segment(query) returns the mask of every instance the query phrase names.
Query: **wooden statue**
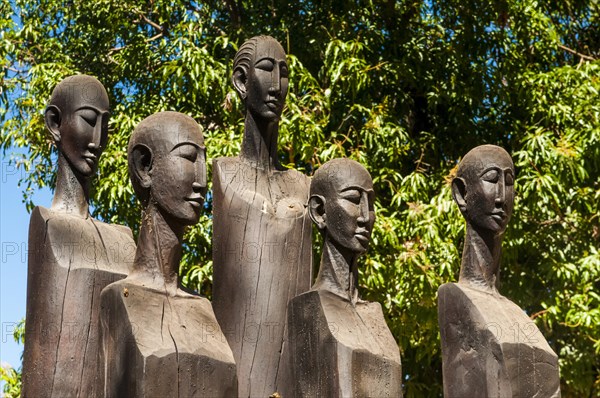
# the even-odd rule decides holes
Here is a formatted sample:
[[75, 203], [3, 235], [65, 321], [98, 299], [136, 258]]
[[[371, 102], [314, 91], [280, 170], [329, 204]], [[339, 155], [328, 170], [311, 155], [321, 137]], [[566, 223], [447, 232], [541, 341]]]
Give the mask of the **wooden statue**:
[[197, 223], [202, 210], [207, 187], [205, 150], [201, 129], [191, 117], [175, 112], [161, 112], [145, 119], [136, 128], [129, 142], [128, 153], [130, 176], [135, 191], [144, 208], [133, 270], [127, 278], [110, 285], [101, 292], [101, 318], [102, 354], [100, 360], [104, 367], [104, 396], [108, 398], [131, 397], [143, 398], [158, 397], [229, 397], [237, 395], [236, 367], [232, 353], [214, 315], [210, 302], [206, 299], [182, 290], [179, 285], [178, 271], [182, 253], [182, 241], [185, 227]]
[[108, 133], [109, 103], [107, 94], [101, 83], [91, 76], [77, 75], [65, 79], [55, 87], [45, 114], [45, 121], [58, 149], [58, 168], [54, 197], [50, 209], [36, 206], [31, 216], [29, 232], [29, 245], [26, 324], [26, 339], [23, 357], [23, 397], [87, 397], [95, 395], [96, 378], [100, 372], [97, 366], [99, 346], [98, 326], [100, 293], [105, 286], [126, 276], [132, 264], [135, 247], [131, 232], [127, 227], [107, 224], [92, 218], [88, 210], [90, 181], [96, 170], [99, 158], [106, 144]]
[[402, 397], [402, 375], [399, 349], [385, 321], [380, 304], [359, 300], [357, 288], [358, 257], [367, 251], [375, 219], [373, 183], [370, 174], [357, 161], [341, 158], [327, 162], [314, 174], [310, 189], [309, 212], [311, 218], [323, 236], [324, 244], [319, 273], [311, 290], [291, 300], [288, 311], [288, 349], [285, 354], [285, 365], [288, 370], [286, 382], [282, 388], [284, 397]]
[[290, 299], [310, 288], [311, 278], [311, 227], [305, 207], [308, 199], [309, 179], [295, 170], [285, 169], [280, 166], [277, 155], [278, 127], [288, 88], [288, 69], [284, 50], [276, 40], [266, 35], [250, 39], [241, 46], [234, 59], [233, 84], [246, 105], [246, 111], [244, 135], [240, 155], [234, 158], [218, 158], [213, 163], [213, 265], [213, 302], [216, 316], [230, 344], [237, 364], [240, 397], [266, 397], [274, 393], [280, 369], [280, 355], [283, 345], [287, 304]]
[[458, 283], [446, 283], [438, 289], [438, 311], [442, 345], [444, 396], [448, 398], [479, 397], [560, 397], [560, 388], [558, 359], [534, 323], [519, 306], [500, 294], [497, 289], [502, 239], [513, 210], [514, 194], [514, 167], [510, 155], [502, 148], [491, 145], [482, 145], [471, 150], [460, 163], [452, 185], [453, 196], [467, 222], [466, 235], [459, 279]]

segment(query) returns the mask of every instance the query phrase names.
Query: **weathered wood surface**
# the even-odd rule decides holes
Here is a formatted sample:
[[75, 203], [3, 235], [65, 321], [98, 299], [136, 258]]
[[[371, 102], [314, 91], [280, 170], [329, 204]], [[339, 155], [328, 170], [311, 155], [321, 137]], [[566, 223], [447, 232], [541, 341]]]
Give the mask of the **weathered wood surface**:
[[466, 222], [466, 230], [458, 284], [448, 283], [441, 286], [438, 291], [438, 320], [440, 328], [443, 368], [444, 395], [448, 398], [472, 396], [481, 397], [560, 397], [558, 358], [533, 322], [522, 309], [499, 293], [498, 288], [502, 240], [512, 214], [514, 202], [514, 165], [511, 157], [503, 148], [492, 145], [481, 145], [470, 150], [459, 163], [452, 185], [453, 196]]
[[210, 303], [207, 299], [183, 291], [180, 287], [178, 274], [182, 253], [182, 245], [185, 228], [198, 222], [203, 206], [207, 185], [205, 149], [200, 126], [190, 117], [181, 113], [166, 111], [149, 116], [136, 126], [128, 144], [129, 171], [133, 187], [143, 206], [143, 210], [133, 270], [126, 279], [112, 284], [104, 289], [101, 296], [101, 325], [102, 349], [99, 361], [104, 367], [102, 386], [105, 397], [172, 398], [209, 397], [228, 397], [237, 395], [237, 383], [236, 368], [232, 353], [219, 327]]
[[291, 382], [282, 396], [289, 397], [402, 397], [402, 376], [400, 354], [396, 343], [384, 319], [380, 304], [360, 301], [356, 305], [326, 290], [318, 290], [305, 293], [292, 300], [289, 305], [287, 343], [289, 348], [285, 360], [290, 370]]
[[231, 397], [237, 394], [236, 366], [231, 351], [214, 315], [210, 302], [205, 298], [180, 292], [177, 296], [168, 296], [165, 291], [149, 289], [128, 278], [110, 285], [102, 293], [101, 302], [102, 354], [99, 361], [105, 364], [105, 390], [103, 396], [108, 398], [133, 397], [145, 398], [162, 397]]
[[220, 158], [213, 161], [213, 262], [214, 266], [213, 285], [213, 304], [217, 318], [232, 349], [238, 369], [239, 397], [266, 397], [276, 392], [276, 382], [280, 368], [280, 358], [285, 332], [287, 305], [289, 300], [310, 288], [312, 267], [311, 226], [305, 207], [308, 197], [309, 179], [295, 170], [267, 172], [252, 166], [237, 158]]
[[130, 230], [124, 226], [111, 225], [89, 218], [85, 219], [51, 211], [42, 207], [36, 207], [31, 216], [29, 232], [29, 246], [26, 327], [26, 340], [23, 359], [23, 397], [39, 398], [44, 397], [90, 397], [96, 394], [94, 390], [99, 372], [97, 365], [99, 342], [98, 330], [100, 293], [105, 286], [126, 276], [134, 259], [135, 245]]
[[499, 294], [474, 289], [467, 286], [453, 283], [448, 283], [441, 286], [438, 293], [438, 306], [443, 362], [444, 396], [448, 398], [456, 398], [469, 396], [484, 397], [560, 397], [560, 387], [558, 359], [533, 321], [516, 304]]

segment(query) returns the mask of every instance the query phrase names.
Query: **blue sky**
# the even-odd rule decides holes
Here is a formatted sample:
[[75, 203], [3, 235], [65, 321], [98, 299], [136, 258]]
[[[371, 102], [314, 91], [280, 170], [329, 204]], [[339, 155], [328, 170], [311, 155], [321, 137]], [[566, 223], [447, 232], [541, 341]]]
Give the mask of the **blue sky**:
[[[15, 343], [12, 336], [15, 324], [25, 317], [26, 301], [27, 255], [27, 248], [29, 215], [23, 202], [22, 188], [18, 187], [18, 182], [24, 175], [24, 171], [16, 169], [10, 162], [11, 154], [16, 153], [23, 153], [24, 149], [8, 149], [2, 159], [0, 166], [0, 287], [0, 362], [3, 364], [7, 363], [18, 368], [21, 364], [20, 358], [23, 347]], [[49, 207], [53, 195], [47, 187], [35, 192], [33, 196], [33, 202], [37, 205]]]
[[[26, 299], [27, 257], [27, 243], [29, 215], [23, 202], [22, 189], [18, 187], [18, 182], [23, 176], [24, 171], [16, 169], [14, 165], [10, 164], [11, 154], [16, 153], [24, 153], [26, 149], [9, 148], [2, 156], [0, 167], [0, 364], [8, 363], [14, 367], [18, 367], [22, 364], [20, 358], [23, 347], [14, 342], [12, 334], [15, 324], [25, 317]], [[33, 200], [35, 204], [49, 206], [51, 199], [50, 189], [44, 189], [34, 193]], [[17, 25], [21, 26], [18, 14], [14, 13], [10, 16]], [[10, 0], [11, 7], [15, 10], [15, 2]]]

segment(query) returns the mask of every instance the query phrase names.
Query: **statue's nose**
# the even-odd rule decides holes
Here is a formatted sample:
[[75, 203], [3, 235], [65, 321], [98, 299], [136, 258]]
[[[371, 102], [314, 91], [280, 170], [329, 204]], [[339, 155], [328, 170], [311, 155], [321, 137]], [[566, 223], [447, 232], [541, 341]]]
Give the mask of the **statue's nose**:
[[272, 79], [271, 84], [269, 88], [269, 93], [273, 95], [276, 94], [280, 93], [281, 89], [280, 74], [279, 67], [277, 66], [276, 65], [271, 73]]

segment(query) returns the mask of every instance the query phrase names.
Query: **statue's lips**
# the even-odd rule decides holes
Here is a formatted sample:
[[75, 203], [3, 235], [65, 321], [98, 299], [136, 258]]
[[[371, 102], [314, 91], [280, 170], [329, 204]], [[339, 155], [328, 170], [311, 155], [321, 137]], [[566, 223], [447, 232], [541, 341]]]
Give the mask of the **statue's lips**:
[[506, 213], [502, 211], [498, 211], [500, 212], [493, 212], [491, 215], [491, 216], [494, 220], [502, 222], [503, 221], [506, 219]]
[[89, 155], [84, 155], [83, 157], [88, 164], [93, 167], [96, 163], [97, 162], [97, 158], [95, 155], [91, 154]]
[[186, 198], [186, 202], [187, 201], [194, 207], [198, 208], [202, 206], [204, 199], [201, 195], [197, 195], [199, 196], [193, 196]]
[[279, 102], [275, 100], [270, 100], [272, 101], [266, 101], [266, 104], [269, 109], [273, 111], [275, 111], [279, 109]]
[[356, 239], [358, 239], [361, 243], [366, 244], [368, 244], [370, 239], [370, 234], [367, 232], [369, 231], [357, 231], [355, 234]]

